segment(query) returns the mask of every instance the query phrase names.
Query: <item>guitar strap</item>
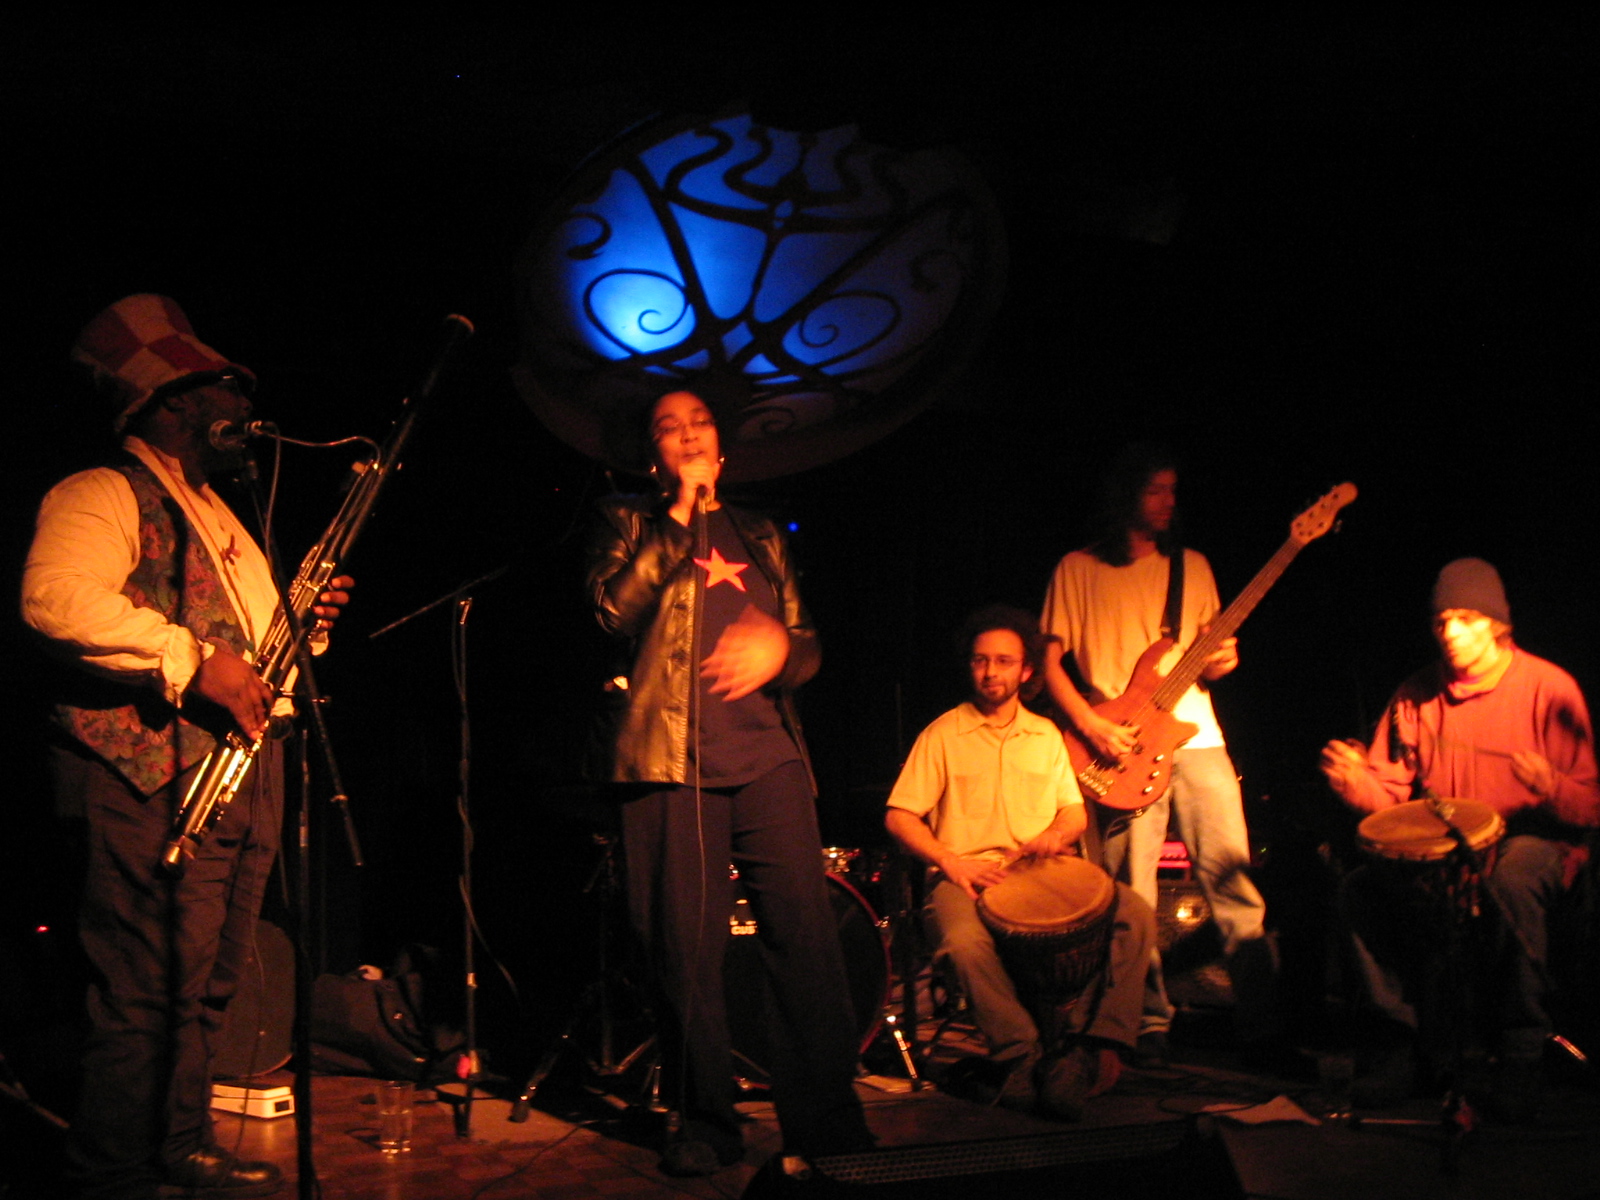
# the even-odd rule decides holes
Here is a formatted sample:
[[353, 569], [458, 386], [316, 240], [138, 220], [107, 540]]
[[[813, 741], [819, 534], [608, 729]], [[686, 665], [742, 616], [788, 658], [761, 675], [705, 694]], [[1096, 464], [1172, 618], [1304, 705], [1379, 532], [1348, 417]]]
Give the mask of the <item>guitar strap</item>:
[[1184, 584], [1185, 558], [1184, 548], [1180, 543], [1172, 547], [1169, 563], [1169, 581], [1160, 634], [1176, 643], [1180, 641], [1182, 622], [1182, 608]]

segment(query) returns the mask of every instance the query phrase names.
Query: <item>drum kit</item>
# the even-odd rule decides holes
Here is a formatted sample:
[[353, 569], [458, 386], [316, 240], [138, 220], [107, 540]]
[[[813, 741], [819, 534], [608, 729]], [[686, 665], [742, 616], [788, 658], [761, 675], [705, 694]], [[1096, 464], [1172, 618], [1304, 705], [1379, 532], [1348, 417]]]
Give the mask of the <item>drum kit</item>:
[[[614, 835], [595, 835], [602, 854], [584, 891], [597, 897], [599, 972], [585, 989], [566, 1027], [547, 1048], [513, 1105], [511, 1121], [527, 1121], [533, 1099], [564, 1055], [578, 1057], [594, 1089], [620, 1106], [660, 1108], [656, 1039], [644, 1002], [611, 943], [619, 928], [621, 886]], [[892, 971], [890, 956], [895, 921], [877, 914], [892, 901], [896, 883], [895, 860], [888, 852], [829, 846], [823, 850], [821, 863], [844, 955], [851, 1005], [863, 1054], [886, 1025], [892, 1029], [909, 1065], [911, 1059], [890, 1006]], [[744, 1090], [763, 1087], [770, 1075], [772, 993], [761, 960], [757, 920], [734, 867], [728, 868], [736, 893], [729, 915], [730, 936], [724, 962], [725, 996], [734, 1055], [733, 1078]]]
[[[883, 1029], [891, 995], [892, 971], [890, 955], [892, 919], [880, 916], [863, 892], [882, 898], [891, 864], [887, 852], [870, 852], [855, 848], [825, 847], [821, 853], [827, 888], [844, 955], [852, 1010], [859, 1036], [858, 1052], [864, 1053]], [[759, 928], [750, 905], [738, 883], [738, 870], [731, 870], [737, 892], [730, 918], [730, 939], [724, 965], [725, 995], [738, 1078], [746, 1083], [763, 1081], [769, 1074], [764, 1064], [771, 1062], [769, 1035], [770, 989], [761, 962], [757, 936]]]

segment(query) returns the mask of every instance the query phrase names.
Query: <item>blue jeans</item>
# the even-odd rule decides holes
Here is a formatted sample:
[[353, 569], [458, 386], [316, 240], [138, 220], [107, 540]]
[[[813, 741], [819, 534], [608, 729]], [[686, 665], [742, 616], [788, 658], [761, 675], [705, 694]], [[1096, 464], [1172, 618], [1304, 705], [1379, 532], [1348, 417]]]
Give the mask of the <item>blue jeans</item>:
[[[1264, 937], [1265, 902], [1249, 876], [1250, 851], [1239, 780], [1225, 747], [1179, 750], [1175, 756], [1172, 786], [1166, 795], [1101, 844], [1102, 865], [1113, 877], [1128, 883], [1153, 909], [1158, 909], [1158, 866], [1170, 818], [1175, 816], [1180, 833], [1223, 940], [1228, 970], [1235, 989], [1237, 1027], [1258, 1037], [1270, 1032], [1275, 973], [1270, 946]], [[1146, 983], [1142, 1031], [1165, 1031], [1171, 1024], [1174, 1009], [1166, 996], [1159, 949], [1155, 949]]]

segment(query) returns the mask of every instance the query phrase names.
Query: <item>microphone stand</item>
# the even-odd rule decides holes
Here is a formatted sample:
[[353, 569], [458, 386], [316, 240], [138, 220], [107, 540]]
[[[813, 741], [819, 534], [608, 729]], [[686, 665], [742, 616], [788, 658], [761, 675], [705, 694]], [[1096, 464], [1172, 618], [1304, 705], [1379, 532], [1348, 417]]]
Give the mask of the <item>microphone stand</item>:
[[[297, 1152], [297, 1194], [304, 1200], [316, 1200], [319, 1190], [314, 1157], [314, 1108], [311, 1080], [311, 1021], [314, 998], [314, 977], [311, 949], [311, 887], [310, 756], [306, 729], [299, 731], [300, 798], [296, 814], [291, 894], [295, 943], [294, 1091]], [[322, 710], [325, 699], [316, 682], [310, 647], [302, 624], [291, 603], [283, 581], [280, 559], [260, 491], [255, 461], [248, 458], [240, 478], [253, 506], [278, 604], [289, 622], [298, 671], [296, 690], [305, 701], [304, 709], [311, 714], [311, 727], [335, 792], [330, 801], [340, 813], [352, 864], [360, 868], [364, 863], [337, 761]]]
[[462, 1052], [466, 1067], [461, 1076], [465, 1090], [461, 1097], [440, 1093], [454, 1105], [454, 1127], [457, 1138], [471, 1138], [475, 1087], [479, 1079], [476, 1018], [477, 984], [475, 969], [476, 918], [473, 901], [472, 860], [474, 837], [470, 806], [471, 763], [471, 725], [467, 683], [468, 618], [474, 601], [473, 590], [504, 575], [513, 563], [508, 562], [435, 599], [373, 632], [368, 640], [379, 638], [448, 602], [454, 602], [455, 614], [451, 629], [452, 665], [459, 706], [458, 815], [461, 827], [460, 862], [458, 885], [462, 903], [464, 1024], [465, 1044]]

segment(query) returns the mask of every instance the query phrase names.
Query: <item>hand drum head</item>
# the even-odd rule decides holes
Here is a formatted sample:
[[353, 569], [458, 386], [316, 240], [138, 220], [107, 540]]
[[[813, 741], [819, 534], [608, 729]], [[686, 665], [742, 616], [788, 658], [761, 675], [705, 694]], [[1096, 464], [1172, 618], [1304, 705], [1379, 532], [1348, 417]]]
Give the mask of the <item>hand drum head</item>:
[[1011, 868], [1005, 880], [981, 893], [978, 903], [980, 916], [993, 932], [1016, 934], [1064, 934], [1085, 924], [1109, 908], [1114, 894], [1114, 883], [1103, 870], [1081, 858], [1060, 856], [1025, 862]]
[[[1436, 862], [1446, 858], [1457, 845], [1447, 826], [1426, 800], [1417, 800], [1404, 803], [1370, 814], [1359, 823], [1358, 838], [1363, 849], [1381, 858], [1409, 862]], [[1480, 852], [1496, 844], [1504, 834], [1504, 823], [1499, 813], [1484, 803], [1466, 799], [1452, 799], [1433, 803], [1450, 806], [1452, 822], [1461, 832], [1471, 850]]]

